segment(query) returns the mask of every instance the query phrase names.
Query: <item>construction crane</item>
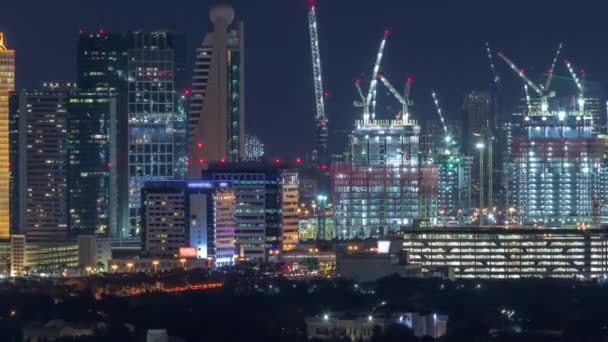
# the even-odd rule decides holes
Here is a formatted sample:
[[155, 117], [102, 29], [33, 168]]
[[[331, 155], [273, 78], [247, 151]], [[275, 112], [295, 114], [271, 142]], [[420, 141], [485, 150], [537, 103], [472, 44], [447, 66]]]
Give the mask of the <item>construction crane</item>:
[[381, 74], [379, 74], [378, 78], [387, 88], [391, 93], [402, 105], [401, 119], [403, 124], [407, 124], [409, 121], [410, 112], [409, 111], [409, 107], [413, 105], [413, 102], [410, 98], [411, 85], [413, 81], [412, 77], [407, 77], [404, 93], [403, 97], [390, 82]]
[[486, 51], [493, 77], [493, 80], [497, 87], [498, 88], [500, 88], [500, 83], [501, 79], [496, 69], [494, 62], [493, 55], [492, 53], [488, 42], [485, 42], [485, 47]]
[[364, 96], [360, 86], [360, 79], [355, 82], [360, 98], [360, 102], [355, 100], [354, 105], [357, 107], [363, 107], [363, 118], [364, 124], [368, 124], [371, 116], [372, 120], [375, 119], [376, 91], [377, 82], [377, 78], [383, 54], [384, 49], [388, 35], [390, 31], [387, 29], [385, 29], [383, 38], [380, 45], [372, 71], [372, 76], [370, 81], [370, 85], [366, 95]]
[[579, 97], [577, 101], [579, 109], [581, 113], [584, 111], [585, 102], [584, 93], [584, 86], [582, 81], [578, 76], [569, 60], [564, 60], [565, 64], [575, 83], [579, 92]]
[[559, 45], [551, 65], [551, 67], [547, 72], [548, 76], [544, 87], [545, 92], [548, 91], [553, 77], [554, 71], [554, 69], [563, 45], [562, 43], [559, 43]]
[[310, 38], [310, 42], [312, 57], [312, 65], [315, 100], [316, 114], [315, 119], [316, 123], [315, 138], [316, 144], [313, 153], [313, 160], [324, 162], [325, 156], [327, 150], [328, 130], [328, 120], [325, 114], [323, 85], [320, 53], [315, 6], [315, 1], [311, 0], [308, 15], [308, 19]]
[[530, 88], [541, 97], [541, 112], [546, 113], [549, 109], [548, 107], [549, 87], [551, 83], [553, 72], [554, 67], [557, 60], [561, 51], [562, 45], [560, 42], [557, 50], [551, 67], [548, 71], [548, 77], [545, 85], [537, 85], [533, 82], [528, 77], [525, 73], [524, 69], [519, 68], [513, 61], [501, 52], [498, 52], [497, 55], [506, 62], [509, 66], [525, 83]]
[[448, 146], [451, 142], [452, 137], [449, 134], [447, 126], [445, 122], [442, 110], [437, 96], [435, 92], [436, 91], [432, 91], [432, 97], [443, 128], [445, 133], [445, 142]]

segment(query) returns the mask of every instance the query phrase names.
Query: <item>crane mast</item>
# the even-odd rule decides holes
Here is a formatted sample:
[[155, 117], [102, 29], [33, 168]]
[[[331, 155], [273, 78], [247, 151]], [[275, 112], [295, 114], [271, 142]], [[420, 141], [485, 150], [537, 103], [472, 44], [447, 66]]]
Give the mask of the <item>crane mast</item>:
[[317, 25], [315, 5], [314, 1], [311, 1], [308, 15], [308, 19], [312, 60], [313, 81], [314, 85], [316, 114], [315, 118], [316, 123], [315, 132], [315, 148], [312, 154], [313, 161], [319, 163], [324, 163], [326, 158], [328, 137], [328, 120], [325, 114], [324, 98], [321, 63]]

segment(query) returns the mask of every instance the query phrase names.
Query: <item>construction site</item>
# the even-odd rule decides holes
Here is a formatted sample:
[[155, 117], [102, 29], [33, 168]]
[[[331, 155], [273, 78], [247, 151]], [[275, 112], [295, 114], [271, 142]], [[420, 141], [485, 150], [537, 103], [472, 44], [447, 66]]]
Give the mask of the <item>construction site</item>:
[[[475, 125], [476, 129], [461, 136], [447, 125], [438, 95], [434, 90], [431, 94], [440, 126], [441, 134], [422, 132], [417, 119], [421, 116], [413, 111], [412, 78], [407, 76], [404, 91], [398, 91], [381, 71], [383, 57], [390, 33], [387, 28], [382, 36], [369, 76], [354, 83], [358, 97], [353, 103], [357, 113], [348, 138], [348, 147], [340, 160], [333, 160], [329, 167], [331, 199], [333, 205], [336, 237], [343, 239], [375, 237], [403, 233], [408, 227], [453, 226], [476, 225], [480, 226], [511, 225], [576, 228], [588, 225], [600, 225], [608, 210], [603, 200], [602, 189], [608, 189], [608, 179], [605, 175], [605, 139], [599, 135], [604, 129], [602, 118], [605, 114], [600, 97], [586, 93], [587, 80], [584, 69], [576, 70], [572, 62], [564, 60], [562, 71], [570, 77], [556, 76], [554, 72], [560, 61], [563, 45], [559, 44], [548, 70], [539, 76], [543, 82], [535, 82], [511, 59], [502, 52], [493, 54], [488, 43], [480, 44], [488, 58], [494, 88], [500, 91], [502, 79], [495, 59], [503, 61], [504, 72], [513, 71], [522, 82], [521, 107], [505, 110], [490, 107], [499, 101], [500, 92], [473, 94], [491, 115]], [[327, 150], [329, 118], [326, 114], [315, 4], [311, 3], [308, 15], [311, 42], [316, 110], [316, 134], [313, 160], [324, 165], [328, 161]], [[402, 107], [397, 114], [376, 113], [378, 86], [383, 86]], [[555, 77], [568, 81], [577, 91], [557, 94], [551, 85]], [[517, 120], [504, 119], [507, 110], [518, 110]], [[434, 140], [423, 144], [421, 137]]]

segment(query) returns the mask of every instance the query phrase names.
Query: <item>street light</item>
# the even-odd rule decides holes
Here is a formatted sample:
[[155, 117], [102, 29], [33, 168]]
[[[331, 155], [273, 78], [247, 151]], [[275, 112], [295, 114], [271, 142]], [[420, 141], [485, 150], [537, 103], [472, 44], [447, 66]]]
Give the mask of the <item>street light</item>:
[[509, 207], [511, 208], [508, 208], [508, 213], [509, 211], [511, 221], [513, 221], [513, 215], [516, 211], [517, 210], [513, 207]]
[[91, 275], [90, 274], [92, 270], [92, 267], [88, 266], [85, 268], [85, 269], [87, 273], [87, 275]]
[[133, 266], [133, 263], [132, 262], [128, 262], [126, 265], [128, 269], [129, 273], [130, 273]]
[[116, 273], [118, 268], [118, 265], [114, 264], [112, 265], [111, 266], [111, 267], [114, 273]]
[[483, 142], [479, 141], [475, 146], [479, 151], [480, 155], [479, 156], [479, 166], [480, 164], [479, 173], [479, 211], [480, 215], [479, 216], [479, 224], [482, 225], [483, 223], [483, 202], [484, 198], [483, 193], [483, 182], [484, 184], [483, 173], [484, 169], [483, 164], [483, 151], [485, 146]]
[[159, 261], [157, 260], [153, 260], [152, 263], [154, 267], [154, 271], [156, 274], [157, 270], [157, 267], [159, 263]]
[[182, 258], [179, 260], [182, 266], [182, 268], [186, 269], [185, 268], [186, 259], [184, 258]]

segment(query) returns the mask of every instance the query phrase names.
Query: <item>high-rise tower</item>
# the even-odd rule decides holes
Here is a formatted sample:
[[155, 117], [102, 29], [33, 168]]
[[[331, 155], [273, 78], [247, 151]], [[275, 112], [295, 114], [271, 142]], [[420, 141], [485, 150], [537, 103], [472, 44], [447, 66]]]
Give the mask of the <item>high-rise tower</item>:
[[180, 119], [180, 114], [177, 109], [178, 95], [176, 90], [180, 88], [185, 40], [183, 36], [164, 31], [145, 32], [137, 31], [129, 33], [128, 64], [128, 100], [129, 190], [129, 207], [132, 234], [139, 234], [140, 223], [141, 189], [144, 181], [173, 179], [175, 175], [175, 164], [179, 157], [175, 147], [177, 141], [181, 140], [176, 135], [176, 124]]
[[4, 42], [4, 34], [0, 31], [0, 238], [7, 238], [10, 234], [9, 189], [10, 176], [9, 167], [9, 92], [13, 90], [15, 86], [15, 51], [7, 48]]
[[201, 46], [196, 51], [196, 60], [191, 94], [188, 142], [188, 178], [201, 178], [201, 169], [206, 168], [209, 162], [220, 161], [236, 161], [244, 159], [244, 45], [243, 36], [244, 30], [242, 21], [232, 26], [235, 14], [233, 8], [228, 5], [219, 5], [211, 8], [209, 15], [210, 19], [213, 24], [213, 32], [207, 34]]

